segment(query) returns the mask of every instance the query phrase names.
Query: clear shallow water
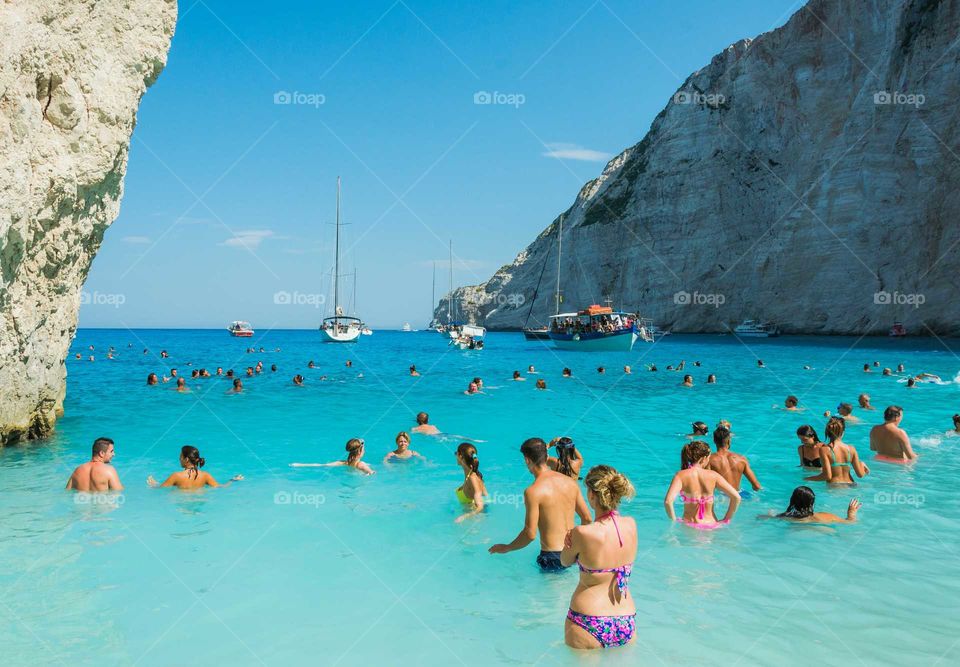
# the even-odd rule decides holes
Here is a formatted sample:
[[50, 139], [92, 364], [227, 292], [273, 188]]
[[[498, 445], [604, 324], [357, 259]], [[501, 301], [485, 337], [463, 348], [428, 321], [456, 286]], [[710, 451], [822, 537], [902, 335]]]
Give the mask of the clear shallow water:
[[[938, 341], [835, 338], [788, 338], [739, 342], [731, 336], [673, 336], [626, 354], [561, 353], [513, 334], [491, 334], [485, 352], [451, 352], [437, 334], [378, 332], [357, 346], [321, 345], [315, 331], [276, 331], [244, 341], [218, 331], [80, 330], [71, 353], [95, 346], [96, 363], [69, 359], [66, 412], [52, 441], [0, 450], [0, 640], [4, 664], [292, 664], [745, 664], [957, 664], [959, 579], [957, 439], [945, 436], [953, 413], [960, 411], [960, 384], [924, 385], [910, 391], [895, 379], [860, 372], [863, 362], [955, 377], [960, 359]], [[535, 568], [536, 544], [507, 556], [489, 556], [489, 544], [511, 541], [523, 524], [521, 492], [530, 479], [517, 449], [526, 436], [574, 436], [589, 464], [611, 463], [630, 475], [639, 492], [623, 510], [637, 519], [641, 544], [631, 584], [638, 608], [638, 643], [631, 647], [579, 657], [563, 647], [562, 623], [577, 574], [542, 576]], [[877, 407], [899, 403], [921, 461], [913, 467], [872, 464], [872, 473], [858, 488], [829, 490], [817, 484], [818, 509], [842, 513], [853, 495], [864, 501], [860, 525], [829, 528], [756, 521], [756, 514], [782, 508], [805, 473], [797, 467], [795, 427], [810, 422], [822, 433], [823, 412], [865, 390]], [[661, 503], [692, 420], [714, 424], [721, 418], [733, 421], [735, 451], [747, 453], [766, 491], [743, 504], [731, 527], [708, 534], [667, 523]], [[445, 432], [478, 440], [481, 466], [494, 502], [483, 516], [459, 526], [453, 491], [463, 478], [451, 453], [462, 438], [414, 436], [413, 447], [430, 461], [383, 466], [379, 461], [421, 409]], [[89, 458], [90, 443], [101, 434], [116, 440], [116, 465], [127, 488], [120, 502], [98, 505], [61, 490], [73, 467]], [[147, 488], [144, 479], [174, 472], [182, 444], [196, 444], [221, 482], [239, 471], [248, 479], [229, 488], [190, 493]], [[191, 395], [144, 385], [147, 372], [222, 366], [241, 370], [259, 359], [280, 369], [245, 381], [247, 393], [227, 396], [224, 379], [190, 381]], [[353, 436], [363, 437], [376, 475], [368, 479], [343, 469], [292, 469], [289, 462], [335, 460]], [[550, 391], [508, 381], [512, 371], [535, 363]], [[849, 427], [846, 441], [868, 456], [867, 425]], [[681, 388], [681, 375], [662, 370], [684, 358], [698, 386]], [[809, 408], [799, 415], [775, 409], [792, 392]], [[468, 397], [461, 393], [472, 376], [483, 376], [488, 394]], [[283, 351], [245, 355], [248, 345]], [[306, 388], [289, 384], [296, 372], [306, 376]], [[411, 362], [424, 374], [419, 380], [406, 375]], [[718, 385], [703, 385], [708, 372], [718, 374]], [[109, 345], [117, 347], [119, 359], [104, 358]], [[574, 379], [560, 379], [563, 366], [574, 369]], [[870, 424], [880, 415], [855, 411]], [[642, 370], [649, 361], [658, 364], [658, 374]]]

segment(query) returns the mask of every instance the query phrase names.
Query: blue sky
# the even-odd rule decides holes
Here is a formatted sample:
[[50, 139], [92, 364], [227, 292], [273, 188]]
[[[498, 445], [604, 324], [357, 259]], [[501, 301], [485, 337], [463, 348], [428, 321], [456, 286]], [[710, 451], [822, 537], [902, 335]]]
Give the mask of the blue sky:
[[[219, 327], [246, 318], [258, 329], [316, 327], [329, 307], [337, 175], [343, 178], [343, 274], [357, 273], [357, 310], [373, 327], [424, 326], [430, 317], [432, 265], [438, 261], [437, 298], [448, 290], [447, 242], [454, 241], [454, 283], [479, 283], [512, 258], [573, 201], [583, 183], [599, 174], [608, 158], [640, 140], [680, 83], [728, 44], [781, 25], [801, 2], [782, 0], [651, 2], [513, 2], [453, 3], [430, 0], [343, 2], [180, 1], [180, 20], [165, 71], [143, 99], [132, 144], [120, 217], [108, 231], [86, 284], [80, 326], [157, 327]], [[352, 310], [353, 276], [343, 280], [341, 296]], [[489, 93], [496, 103], [475, 104], [479, 92]]]

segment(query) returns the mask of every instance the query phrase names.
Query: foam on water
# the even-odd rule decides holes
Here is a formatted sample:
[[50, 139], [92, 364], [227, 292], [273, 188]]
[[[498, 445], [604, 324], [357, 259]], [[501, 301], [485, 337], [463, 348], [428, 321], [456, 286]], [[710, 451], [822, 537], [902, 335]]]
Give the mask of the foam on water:
[[[96, 363], [70, 359], [66, 413], [51, 441], [0, 450], [0, 595], [3, 664], [89, 663], [159, 665], [208, 661], [218, 664], [580, 664], [583, 659], [564, 648], [561, 627], [577, 573], [543, 576], [534, 568], [535, 546], [504, 556], [487, 555], [490, 544], [510, 541], [523, 526], [522, 492], [530, 479], [517, 450], [524, 437], [571, 435], [590, 464], [612, 463], [632, 478], [639, 494], [622, 510], [637, 519], [641, 545], [630, 585], [638, 607], [638, 644], [601, 655], [604, 664], [805, 664], [820, 662], [943, 664], [955, 663], [958, 621], [950, 603], [960, 598], [957, 529], [960, 469], [955, 438], [940, 437], [959, 408], [954, 388], [925, 383], [912, 390], [861, 367], [872, 360], [956, 378], [958, 358], [936, 341], [872, 339], [788, 338], [739, 342], [730, 336], [671, 336], [628, 354], [561, 353], [513, 334], [491, 334], [484, 352], [453, 352], [437, 334], [378, 332], [355, 346], [320, 345], [316, 332], [271, 332], [261, 340], [230, 339], [224, 332], [80, 330], [72, 352], [96, 345]], [[667, 522], [661, 503], [692, 420], [714, 425], [721, 418], [733, 421], [734, 449], [747, 454], [764, 487], [722, 531], [698, 532]], [[871, 474], [856, 488], [828, 488], [817, 482], [818, 508], [842, 514], [852, 496], [864, 501], [860, 524], [833, 528], [756, 521], [755, 515], [784, 509], [790, 493], [809, 474], [798, 468], [796, 427], [807, 422], [823, 432], [823, 412], [866, 391], [879, 412], [855, 411], [865, 422], [849, 426], [846, 439], [870, 462]], [[63, 492], [71, 468], [88, 458], [91, 441], [102, 434], [117, 440], [117, 467], [128, 490], [114, 499]], [[901, 404], [921, 458], [914, 466], [885, 465], [870, 459], [866, 432], [888, 403]], [[148, 488], [144, 479], [175, 471], [180, 445], [197, 445], [220, 481], [240, 472], [248, 479], [229, 488], [190, 493]], [[190, 380], [190, 395], [144, 385], [147, 372], [222, 366], [241, 370], [259, 359], [281, 370], [246, 380], [246, 393], [228, 396], [224, 379]], [[483, 515], [458, 525], [454, 490], [463, 480], [452, 451], [466, 437], [476, 440], [492, 504]], [[410, 428], [419, 409], [452, 438], [414, 437], [412, 445], [428, 462], [381, 463], [398, 430]], [[376, 475], [366, 478], [344, 469], [290, 468], [289, 462], [340, 459], [348, 437], [363, 437]], [[537, 392], [533, 382], [509, 382], [511, 372], [535, 363], [550, 390]], [[800, 397], [805, 413], [770, 409], [790, 393]], [[680, 388], [681, 374], [662, 370], [682, 359], [697, 385]], [[463, 396], [468, 380], [479, 374], [489, 387], [483, 395]], [[172, 358], [162, 363], [142, 348], [170, 350]], [[283, 351], [245, 355], [248, 344]], [[108, 345], [117, 346], [119, 360], [105, 360]], [[290, 384], [295, 373], [305, 375], [305, 388]], [[418, 379], [406, 375], [411, 362], [424, 374]], [[717, 373], [718, 385], [704, 385], [707, 373]], [[564, 365], [573, 368], [574, 379], [560, 378]], [[641, 371], [651, 361], [660, 372]]]

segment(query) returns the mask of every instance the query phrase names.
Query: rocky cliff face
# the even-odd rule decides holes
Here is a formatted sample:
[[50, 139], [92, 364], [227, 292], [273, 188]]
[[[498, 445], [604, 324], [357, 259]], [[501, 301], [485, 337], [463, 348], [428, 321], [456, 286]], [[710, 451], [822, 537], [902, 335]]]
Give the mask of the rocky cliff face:
[[[914, 334], [960, 334], [960, 299], [954, 298], [960, 258], [960, 134], [958, 130], [960, 9], [956, 0], [812, 0], [779, 29], [730, 46], [685, 81], [641, 141], [611, 160], [599, 177], [585, 185], [564, 217], [562, 286], [564, 309], [576, 309], [611, 298], [617, 306], [640, 310], [662, 327], [678, 331], [725, 331], [747, 317], [773, 320], [792, 333], [883, 333], [898, 319]], [[542, 270], [544, 276], [530, 323], [543, 323], [552, 312], [558, 226], [556, 219], [515, 260], [483, 284], [455, 291], [455, 308], [492, 328], [521, 327]], [[446, 312], [445, 299], [436, 314]]]
[[119, 212], [130, 139], [141, 97], [164, 67], [178, 11], [175, 0], [4, 0], [0, 5], [0, 289], [0, 444], [48, 435], [61, 409], [65, 390], [65, 356], [76, 327], [81, 288], [104, 233]]

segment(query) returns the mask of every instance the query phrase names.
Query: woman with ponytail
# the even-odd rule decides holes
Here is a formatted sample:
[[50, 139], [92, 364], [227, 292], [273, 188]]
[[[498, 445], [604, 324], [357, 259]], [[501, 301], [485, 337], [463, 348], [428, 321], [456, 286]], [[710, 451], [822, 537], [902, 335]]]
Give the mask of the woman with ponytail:
[[464, 473], [464, 483], [456, 489], [456, 497], [468, 510], [456, 519], [457, 524], [472, 515], [480, 513], [485, 505], [483, 500], [487, 493], [482, 474], [479, 469], [479, 460], [475, 445], [465, 442], [459, 445], [456, 451], [456, 458]]
[[632, 518], [621, 516], [618, 511], [620, 500], [634, 496], [634, 488], [626, 476], [609, 466], [599, 465], [590, 469], [584, 481], [587, 489], [587, 500], [593, 510], [594, 521], [573, 528], [567, 533], [560, 559], [564, 567], [578, 562], [580, 573], [579, 581], [571, 599], [565, 624], [565, 641], [568, 646], [579, 649], [605, 648], [625, 645], [634, 641], [636, 608], [629, 590], [629, 579], [636, 556], [638, 539], [636, 524]]
[[556, 447], [556, 456], [549, 456], [547, 460], [547, 464], [550, 469], [554, 470], [570, 477], [575, 480], [579, 479], [584, 460], [581, 454], [577, 449], [572, 439], [568, 437], [559, 437], [554, 439], [548, 444], [548, 448]]
[[361, 460], [365, 452], [364, 440], [359, 438], [352, 438], [346, 442], [345, 448], [347, 455], [347, 459], [326, 463], [291, 463], [290, 467], [329, 467], [346, 466], [351, 467], [366, 475], [373, 475], [374, 471], [369, 465]]
[[194, 446], [186, 445], [181, 448], [180, 463], [183, 470], [171, 474], [164, 483], [160, 484], [150, 475], [147, 481], [151, 487], [176, 487], [182, 489], [197, 489], [206, 486], [216, 487], [229, 485], [232, 481], [239, 481], [243, 479], [243, 475], [236, 475], [226, 483], [221, 485], [207, 472], [200, 470], [205, 464], [205, 459], [201, 457], [198, 449]]
[[845, 421], [843, 417], [835, 416], [829, 419], [825, 428], [828, 443], [819, 449], [822, 473], [815, 476], [805, 478], [806, 481], [825, 481], [830, 484], [844, 484], [851, 485], [856, 484], [851, 475], [851, 469], [861, 478], [868, 474], [869, 470], [861, 460], [855, 448], [844, 443], [842, 439], [845, 432]]
[[[678, 495], [684, 504], [682, 523], [696, 528], [711, 529], [730, 522], [740, 503], [740, 496], [737, 490], [718, 473], [706, 468], [710, 453], [710, 447], [704, 441], [694, 440], [681, 448], [681, 470], [676, 473], [668, 489], [664, 502], [666, 512], [671, 521], [677, 520], [673, 504]], [[723, 520], [718, 522], [714, 509], [714, 495], [717, 488], [730, 498], [729, 506]]]

